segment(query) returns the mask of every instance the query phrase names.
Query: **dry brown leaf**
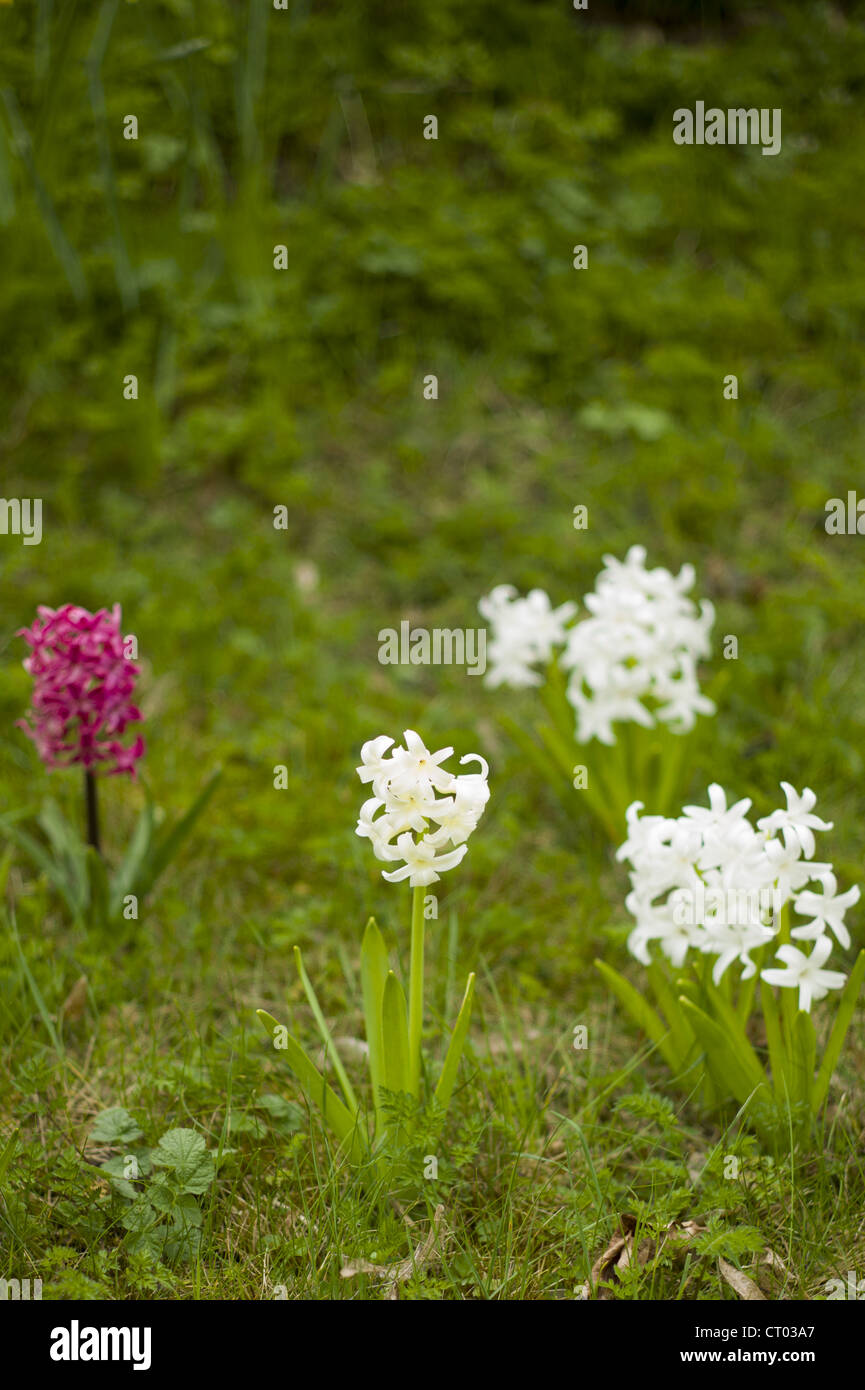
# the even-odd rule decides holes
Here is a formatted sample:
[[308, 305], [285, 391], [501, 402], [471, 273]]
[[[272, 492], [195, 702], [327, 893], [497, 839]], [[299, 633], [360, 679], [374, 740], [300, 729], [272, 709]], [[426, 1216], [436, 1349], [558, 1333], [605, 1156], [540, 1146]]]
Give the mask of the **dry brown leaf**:
[[577, 1297], [578, 1301], [585, 1301], [594, 1297], [599, 1300], [608, 1300], [614, 1297], [614, 1289], [617, 1282], [617, 1271], [627, 1269], [635, 1260], [639, 1267], [643, 1267], [668, 1244], [683, 1248], [706, 1229], [693, 1221], [681, 1222], [672, 1222], [657, 1240], [647, 1237], [641, 1240], [635, 1251], [634, 1241], [637, 1225], [636, 1217], [624, 1213], [620, 1218], [622, 1231], [613, 1238], [604, 1253], [595, 1261], [588, 1280], [582, 1285]]
[[723, 1258], [719, 1258], [719, 1269], [722, 1277], [744, 1301], [767, 1301], [766, 1297], [755, 1282], [748, 1276], [728, 1263]]
[[362, 1259], [350, 1262], [340, 1269], [341, 1278], [351, 1278], [362, 1273], [376, 1276], [391, 1283], [391, 1287], [387, 1295], [388, 1301], [397, 1300], [399, 1285], [409, 1279], [413, 1273], [421, 1269], [430, 1261], [438, 1241], [439, 1234], [446, 1235], [447, 1228], [444, 1222], [444, 1205], [439, 1205], [435, 1210], [432, 1224], [426, 1237], [416, 1248], [411, 1256], [402, 1261], [386, 1265], [377, 1264]]
[[61, 1007], [58, 1018], [67, 1022], [72, 1022], [78, 1019], [83, 1014], [86, 1002], [88, 984], [87, 977], [82, 975], [75, 983]]
[[773, 1250], [769, 1249], [765, 1253], [761, 1263], [767, 1266], [772, 1270], [782, 1276], [787, 1278], [788, 1272], [785, 1262]]

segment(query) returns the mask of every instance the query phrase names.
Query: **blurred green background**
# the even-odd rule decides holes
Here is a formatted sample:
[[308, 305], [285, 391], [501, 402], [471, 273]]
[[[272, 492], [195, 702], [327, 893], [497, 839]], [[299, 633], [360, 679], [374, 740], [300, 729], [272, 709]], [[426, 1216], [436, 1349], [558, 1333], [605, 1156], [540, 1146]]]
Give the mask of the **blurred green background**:
[[[32, 1137], [16, 1217], [34, 1249], [64, 1239], [57, 1266], [77, 1270], [82, 1230], [96, 1250], [85, 1287], [71, 1272], [63, 1289], [105, 1296], [104, 1229], [81, 1171], [77, 1137], [101, 1107], [127, 1103], [150, 1115], [148, 1131], [192, 1117], [214, 1145], [271, 1063], [257, 1037], [245, 1051], [255, 1009], [299, 1000], [288, 948], [299, 941], [329, 1016], [356, 1030], [356, 948], [369, 911], [403, 949], [408, 900], [387, 884], [353, 826], [364, 791], [354, 773], [363, 740], [413, 726], [433, 745], [483, 753], [491, 762], [491, 803], [463, 866], [441, 884], [441, 928], [431, 927], [428, 968], [436, 1011], [469, 967], [480, 970], [475, 1027], [501, 1055], [500, 1000], [542, 1061], [569, 1042], [574, 1018], [605, 1018], [595, 1069], [626, 1063], [635, 1047], [590, 967], [600, 949], [621, 965], [626, 877], [574, 792], [571, 815], [503, 735], [499, 712], [531, 724], [540, 712], [533, 692], [490, 691], [460, 668], [380, 666], [377, 632], [406, 620], [428, 627], [478, 627], [477, 600], [499, 582], [546, 588], [555, 604], [590, 591], [603, 556], [642, 542], [652, 564], [691, 564], [719, 613], [706, 681], [718, 682], [718, 708], [691, 772], [693, 796], [715, 779], [765, 813], [778, 803], [781, 778], [816, 789], [842, 887], [862, 879], [865, 538], [825, 534], [825, 501], [864, 487], [865, 12], [860, 4], [614, 4], [577, 12], [564, 0], [439, 0], [433, 5], [246, 0], [18, 0], [0, 7], [0, 445], [3, 496], [44, 499], [42, 544], [0, 535], [0, 769], [4, 812], [54, 796], [80, 819], [79, 777], [43, 771], [16, 723], [30, 700], [18, 630], [41, 604], [123, 605], [124, 629], [140, 641], [148, 778], [159, 801], [177, 813], [217, 762], [226, 772], [206, 822], [130, 935], [88, 940], [20, 861], [10, 877], [30, 969], [53, 1015], [83, 972], [90, 981], [86, 1017], [68, 1031], [76, 1072], [56, 1072], [11, 942], [0, 951], [9, 1089], [0, 1099]], [[674, 146], [672, 111], [695, 104], [782, 108], [783, 151]], [[594, 1189], [566, 1180], [535, 1234], [542, 1294], [575, 1277], [571, 1215]], [[285, 1155], [255, 1148], [266, 1128], [241, 1115], [236, 1148], [216, 1230], [233, 1228], [241, 1192], [253, 1205]], [[517, 1064], [497, 1099], [513, 1126], [487, 1160], [483, 1210], [542, 1087]], [[121, 853], [143, 791], [115, 778], [102, 787], [107, 855]], [[604, 1193], [629, 1183], [647, 1148], [615, 1128]], [[32, 1192], [51, 1181], [47, 1234], [28, 1228]], [[259, 1275], [254, 1258], [242, 1269], [227, 1259], [223, 1296]], [[844, 1086], [861, 1079], [861, 1033], [841, 1067]], [[544, 1241], [561, 1232], [564, 1272], [548, 1271]], [[721, 659], [723, 635], [738, 636], [738, 660]], [[589, 530], [572, 528], [574, 505], [588, 506]], [[574, 245], [588, 246], [588, 269], [572, 268]], [[723, 399], [726, 375], [738, 376], [739, 400]], [[825, 1276], [822, 1252], [799, 1286]], [[423, 139], [425, 116], [438, 117], [438, 140]], [[290, 769], [287, 791], [272, 786], [278, 764]], [[273, 529], [275, 506], [288, 508], [288, 530]], [[423, 399], [427, 375], [438, 376], [438, 400]], [[138, 118], [138, 140], [122, 138], [127, 116]]]
[[[713, 777], [771, 807], [780, 778], [813, 785], [837, 828], [836, 861], [845, 877], [859, 875], [865, 540], [824, 533], [824, 503], [862, 480], [864, 31], [857, 7], [644, 5], [579, 13], [562, 3], [314, 4], [41, 2], [3, 9], [0, 121], [0, 279], [3, 494], [44, 498], [42, 545], [2, 537], [1, 745], [9, 804], [53, 790], [77, 816], [77, 778], [43, 773], [14, 723], [29, 699], [17, 630], [41, 603], [121, 604], [144, 657], [149, 777], [164, 803], [179, 807], [217, 760], [228, 770], [205, 837], [206, 873], [179, 887], [177, 908], [247, 946], [323, 931], [353, 939], [366, 910], [394, 911], [374, 864], [352, 832], [361, 789], [352, 771], [363, 739], [408, 727], [492, 759], [493, 802], [458, 885], [471, 899], [474, 937], [505, 989], [571, 991], [625, 882], [590, 820], [569, 819], [496, 728], [497, 709], [532, 720], [534, 696], [494, 693], [457, 669], [380, 667], [377, 632], [406, 619], [429, 626], [477, 626], [476, 600], [498, 582], [547, 588], [556, 603], [590, 590], [603, 555], [643, 542], [653, 563], [692, 563], [719, 612], [714, 669], [724, 687], [694, 791]], [[698, 101], [783, 108], [783, 149], [676, 147], [671, 140], [672, 110]], [[138, 803], [135, 790], [113, 781], [105, 790], [119, 845]], [[739, 636], [739, 660], [721, 661], [720, 636]], [[289, 792], [273, 791], [272, 768], [289, 765]], [[589, 506], [589, 530], [572, 529], [575, 504]], [[573, 270], [572, 247], [588, 246], [588, 270]], [[726, 374], [738, 376], [739, 400], [722, 398]], [[439, 400], [422, 396], [427, 373], [439, 377]], [[288, 507], [288, 530], [273, 529], [275, 505]], [[438, 117], [438, 140], [422, 138], [426, 115]], [[138, 400], [123, 399], [126, 375], [138, 376]], [[138, 140], [123, 139], [125, 116], [138, 118]], [[274, 246], [287, 247], [287, 270], [274, 270]]]

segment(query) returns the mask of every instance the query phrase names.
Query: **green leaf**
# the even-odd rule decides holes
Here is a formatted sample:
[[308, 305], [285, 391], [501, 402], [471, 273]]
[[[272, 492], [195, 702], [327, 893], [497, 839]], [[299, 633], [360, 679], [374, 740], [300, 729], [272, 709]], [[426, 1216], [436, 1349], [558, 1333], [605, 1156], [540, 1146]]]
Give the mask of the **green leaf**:
[[675, 1048], [670, 1035], [670, 1031], [660, 1017], [633, 986], [613, 969], [596, 958], [595, 965], [615, 995], [636, 1024], [656, 1045], [674, 1074], [678, 1074], [679, 1064]]
[[816, 1053], [816, 1031], [811, 1015], [807, 1011], [799, 1010], [796, 1015], [793, 1040], [794, 1092], [796, 1099], [806, 1104], [810, 1113], [811, 1107], [811, 1096], [814, 1080]]
[[370, 917], [365, 930], [361, 947], [361, 978], [367, 1042], [369, 1050], [369, 1064], [376, 1118], [376, 1133], [380, 1131], [382, 1123], [380, 1089], [384, 1083], [385, 1075], [382, 1045], [382, 1008], [384, 988], [388, 970], [388, 955], [382, 935], [374, 919]]
[[304, 1113], [300, 1106], [280, 1095], [273, 1093], [266, 1093], [259, 1096], [255, 1103], [257, 1108], [264, 1110], [270, 1117], [274, 1127], [282, 1134], [292, 1134], [302, 1130], [304, 1121]]
[[435, 1090], [435, 1098], [445, 1110], [449, 1104], [456, 1079], [460, 1061], [470, 1021], [475, 983], [475, 974], [471, 973], [468, 979], [463, 999], [450, 1041], [441, 1075]]
[[294, 954], [299, 976], [323, 1040], [326, 1053], [334, 1069], [349, 1108], [355, 1113], [358, 1109], [358, 1104], [352, 1087], [325, 1019], [315, 992], [303, 964], [300, 948], [295, 945]]
[[28, 832], [7, 820], [3, 823], [3, 829], [8, 836], [28, 857], [38, 870], [44, 874], [64, 900], [71, 914], [76, 917], [80, 914], [80, 904], [77, 898], [75, 884], [66, 867], [65, 862], [56, 860], [42, 843]]
[[277, 1051], [282, 1052], [309, 1099], [318, 1106], [328, 1127], [332, 1130], [338, 1142], [346, 1147], [353, 1162], [360, 1162], [365, 1154], [364, 1138], [360, 1130], [357, 1113], [350, 1111], [331, 1088], [297, 1041], [267, 1011], [257, 1010], [257, 1017], [270, 1038]]
[[85, 913], [89, 900], [89, 882], [87, 868], [87, 844], [66, 819], [55, 802], [49, 799], [45, 801], [37, 819], [38, 823], [49, 839], [57, 860], [61, 865], [69, 886], [69, 895], [77, 913]]
[[750, 1079], [752, 1087], [760, 1087], [767, 1084], [768, 1078], [756, 1054], [747, 1037], [743, 1022], [735, 1010], [710, 978], [706, 979], [704, 992], [711, 1014], [725, 1036], [728, 1045], [735, 1054], [738, 1062], [743, 1071]]
[[405, 998], [402, 986], [393, 971], [388, 971], [383, 990], [382, 1015], [382, 1052], [384, 1068], [384, 1084], [387, 1090], [396, 1093], [409, 1092], [409, 1072], [407, 1015]]
[[184, 815], [161, 834], [141, 869], [141, 881], [137, 886], [142, 894], [150, 891], [158, 879], [175, 857], [206, 807], [222, 775], [222, 768], [217, 768], [206, 781], [202, 790]]
[[819, 1071], [814, 1083], [811, 1099], [814, 1115], [819, 1111], [825, 1099], [831, 1079], [839, 1058], [865, 976], [865, 950], [861, 950], [859, 954], [839, 1000], [837, 1014], [824, 1051]]
[[104, 928], [110, 920], [109, 887], [108, 875], [105, 863], [100, 853], [93, 846], [88, 846], [86, 853], [86, 864], [88, 880], [88, 906], [89, 920], [94, 927]]
[[670, 1038], [678, 1059], [676, 1070], [677, 1075], [683, 1071], [687, 1058], [695, 1043], [695, 1036], [682, 1012], [664, 968], [660, 961], [652, 961], [648, 968], [648, 979], [663, 1016], [669, 1026]]
[[96, 1144], [129, 1145], [142, 1137], [142, 1129], [124, 1107], [112, 1107], [102, 1112], [96, 1117], [88, 1137], [88, 1142]]
[[139, 1194], [134, 1202], [121, 1216], [121, 1224], [129, 1231], [140, 1235], [152, 1230], [157, 1223], [158, 1217], [146, 1194]]
[[167, 1131], [161, 1138], [152, 1155], [153, 1166], [170, 1169], [176, 1182], [183, 1191], [190, 1193], [201, 1193], [206, 1191], [215, 1178], [215, 1165], [202, 1136], [191, 1128], [178, 1128]]
[[770, 987], [766, 982], [761, 980], [760, 988], [761, 1002], [768, 1047], [773, 1088], [776, 1100], [781, 1104], [787, 1103], [792, 1097], [789, 1093], [790, 1083], [787, 1053], [781, 1029], [778, 1004]]
[[723, 1093], [731, 1094], [740, 1105], [746, 1105], [757, 1090], [766, 1085], [766, 1079], [762, 1072], [758, 1081], [742, 1063], [735, 1047], [731, 1045], [725, 1031], [701, 1009], [682, 996], [680, 1002], [688, 1020], [706, 1055], [707, 1065], [716, 1083]]
[[137, 821], [125, 853], [121, 862], [111, 879], [111, 917], [120, 917], [124, 898], [133, 892], [144, 864], [151, 850], [155, 821], [152, 800], [148, 797]]

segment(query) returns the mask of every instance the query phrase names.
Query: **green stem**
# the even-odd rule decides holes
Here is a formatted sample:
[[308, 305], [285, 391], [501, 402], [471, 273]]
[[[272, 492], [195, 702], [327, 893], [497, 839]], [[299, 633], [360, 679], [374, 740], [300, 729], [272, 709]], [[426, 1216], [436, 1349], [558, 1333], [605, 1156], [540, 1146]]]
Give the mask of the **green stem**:
[[416, 1099], [419, 1094], [421, 1062], [421, 1045], [423, 1021], [424, 930], [424, 893], [422, 887], [414, 887], [412, 902], [410, 974], [408, 1034], [409, 1052], [409, 1091]]

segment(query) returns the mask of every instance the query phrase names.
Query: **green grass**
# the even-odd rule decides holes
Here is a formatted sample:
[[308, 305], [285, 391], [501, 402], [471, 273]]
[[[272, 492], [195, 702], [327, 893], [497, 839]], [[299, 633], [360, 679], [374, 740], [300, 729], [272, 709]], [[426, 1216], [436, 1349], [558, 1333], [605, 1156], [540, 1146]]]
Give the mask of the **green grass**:
[[[532, 694], [490, 692], [455, 669], [380, 666], [377, 632], [406, 618], [432, 628], [477, 626], [476, 600], [498, 582], [547, 588], [556, 603], [589, 591], [603, 556], [643, 542], [654, 564], [692, 563], [740, 657], [708, 664], [720, 706], [690, 774], [695, 795], [712, 779], [768, 812], [782, 778], [817, 790], [840, 882], [862, 877], [865, 541], [824, 532], [825, 501], [862, 485], [863, 403], [862, 17], [821, 6], [777, 7], [762, 23], [659, 30], [587, 25], [558, 4], [308, 6], [272, 13], [222, 1], [0, 8], [0, 437], [4, 495], [44, 498], [43, 544], [0, 535], [0, 746], [4, 814], [54, 796], [73, 819], [82, 815], [78, 777], [44, 772], [15, 724], [29, 702], [19, 629], [40, 603], [123, 604], [125, 629], [139, 636], [149, 785], [170, 814], [185, 809], [213, 766], [226, 769], [205, 821], [138, 920], [101, 935], [81, 928], [17, 853], [5, 865], [17, 928], [0, 936], [0, 1273], [44, 1278], [44, 1297], [146, 1298], [383, 1297], [374, 1275], [340, 1276], [344, 1264], [406, 1260], [444, 1205], [443, 1256], [400, 1286], [410, 1298], [572, 1298], [627, 1212], [649, 1236], [681, 1218], [707, 1227], [686, 1266], [665, 1253], [620, 1285], [619, 1298], [731, 1298], [717, 1256], [758, 1274], [773, 1298], [823, 1297], [826, 1280], [862, 1268], [864, 1022], [859, 1011], [830, 1089], [825, 1131], [812, 1151], [778, 1162], [665, 1092], [665, 1067], [628, 1025], [591, 965], [596, 955], [625, 970], [625, 875], [576, 794], [569, 812], [502, 731], [501, 714], [529, 725], [540, 713]], [[292, 964], [297, 943], [335, 1037], [361, 1036], [359, 941], [371, 913], [407, 972], [409, 894], [385, 884], [353, 825], [364, 792], [354, 772], [363, 740], [409, 727], [491, 761], [491, 801], [462, 866], [445, 878], [427, 949], [428, 1049], [439, 1064], [437, 1020], [454, 1018], [467, 972], [478, 972], [470, 1038], [444, 1132], [405, 1119], [411, 1141], [397, 1205], [367, 1175], [339, 1167], [290, 1074], [260, 1036], [257, 1007], [286, 1020], [313, 1055], [316, 1029]], [[217, 1164], [217, 1179], [195, 1200], [203, 1216], [198, 1253], [160, 1261], [132, 1249], [124, 1199], [91, 1166], [120, 1151], [88, 1138], [97, 1114], [122, 1105], [153, 1147], [168, 1128], [196, 1128]], [[783, 106], [784, 151], [675, 149], [671, 110], [717, 93], [725, 105]], [[114, 778], [102, 796], [107, 856], [117, 862], [144, 793]], [[62, 1004], [82, 974], [88, 981], [84, 1013], [64, 1020]], [[574, 243], [590, 246], [589, 270], [570, 268]], [[428, 112], [439, 114], [439, 141], [421, 139]], [[423, 401], [422, 378], [439, 376], [439, 401]], [[726, 373], [739, 376], [739, 401], [721, 398]], [[125, 114], [138, 115], [139, 141], [121, 138]], [[275, 244], [288, 245], [289, 270], [272, 270]], [[573, 531], [575, 504], [588, 505], [589, 530]], [[127, 374], [140, 377], [137, 402], [121, 395]], [[849, 916], [855, 947], [863, 943], [861, 908]], [[590, 1028], [586, 1052], [571, 1046], [577, 1024]], [[364, 1063], [347, 1060], [352, 1083], [363, 1090]], [[427, 1154], [439, 1157], [439, 1179], [422, 1178]], [[289, 530], [273, 529], [276, 505], [288, 506]]]

